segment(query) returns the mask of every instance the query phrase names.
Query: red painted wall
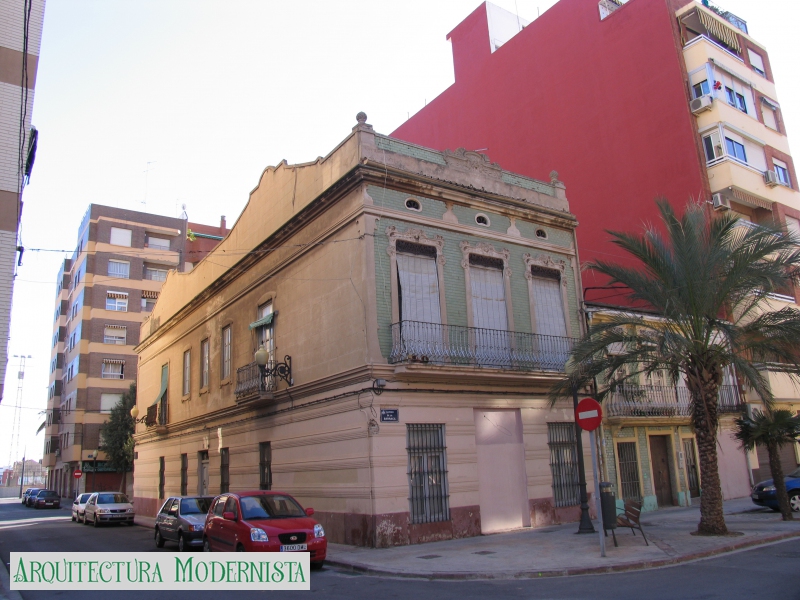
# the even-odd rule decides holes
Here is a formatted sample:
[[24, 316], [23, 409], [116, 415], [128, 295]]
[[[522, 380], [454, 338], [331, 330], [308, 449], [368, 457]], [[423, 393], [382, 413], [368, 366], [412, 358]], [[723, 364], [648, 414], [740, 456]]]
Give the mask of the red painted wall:
[[[393, 133], [395, 137], [438, 149], [481, 149], [505, 169], [547, 181], [553, 168], [567, 187], [567, 198], [579, 221], [578, 236], [581, 260], [620, 260], [620, 252], [610, 244], [606, 230], [641, 231], [643, 224], [658, 219], [654, 199], [663, 194], [677, 206], [707, 193], [707, 183], [691, 111], [681, 53], [673, 27], [675, 6], [687, 3], [679, 0], [633, 0], [600, 22], [597, 0], [562, 0], [491, 55], [485, 6], [481, 6], [451, 32], [456, 82]], [[602, 280], [584, 272], [584, 287], [604, 284]], [[596, 291], [586, 294], [586, 300], [599, 299]], [[603, 298], [602, 302], [613, 303], [619, 299]]]

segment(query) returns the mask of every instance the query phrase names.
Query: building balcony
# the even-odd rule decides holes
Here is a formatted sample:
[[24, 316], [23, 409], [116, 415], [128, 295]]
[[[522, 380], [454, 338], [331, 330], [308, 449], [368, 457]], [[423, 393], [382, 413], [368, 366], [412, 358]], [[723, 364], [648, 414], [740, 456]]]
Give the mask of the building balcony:
[[[277, 389], [277, 378], [274, 376], [263, 376], [261, 370], [256, 362], [252, 362], [237, 369], [236, 378], [235, 396], [238, 401], [243, 401], [257, 399], [271, 399], [275, 390]], [[269, 360], [266, 366], [266, 370], [270, 370], [274, 368], [275, 364], [273, 360]]]
[[392, 346], [389, 358], [389, 364], [414, 363], [454, 366], [490, 368], [517, 371], [542, 371], [563, 372], [575, 340], [571, 338], [507, 331], [409, 321], [392, 324]]
[[[609, 419], [624, 417], [641, 418], [681, 418], [687, 421], [691, 415], [690, 408], [690, 394], [688, 388], [683, 386], [665, 386], [631, 385], [619, 385], [604, 404], [604, 412]], [[718, 401], [718, 414], [740, 413], [745, 406], [735, 385], [724, 385], [720, 387]]]
[[43, 454], [42, 463], [42, 467], [54, 467], [57, 461], [56, 452], [52, 452]]

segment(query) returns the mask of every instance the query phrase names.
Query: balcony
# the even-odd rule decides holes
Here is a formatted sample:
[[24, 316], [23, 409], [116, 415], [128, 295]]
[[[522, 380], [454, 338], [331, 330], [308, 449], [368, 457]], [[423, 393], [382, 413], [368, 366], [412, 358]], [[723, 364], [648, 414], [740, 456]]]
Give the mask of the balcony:
[[[237, 369], [235, 393], [236, 399], [240, 401], [254, 399], [271, 399], [273, 393], [277, 388], [277, 378], [273, 376], [262, 377], [258, 364], [256, 362], [252, 362]], [[267, 369], [272, 369], [275, 365], [273, 360], [269, 360], [266, 366]]]
[[168, 422], [168, 405], [166, 397], [162, 397], [159, 401], [148, 407], [146, 412], [145, 423], [146, 427], [165, 428]]
[[[618, 386], [604, 405], [604, 411], [609, 418], [618, 417], [662, 418], [681, 417], [686, 421], [690, 416], [690, 396], [688, 388], [681, 386], [655, 386], [627, 385]], [[719, 390], [718, 409], [718, 414], [728, 414], [741, 412], [744, 406], [735, 385], [722, 385]]]
[[480, 367], [520, 371], [546, 371], [563, 372], [574, 343], [572, 338], [487, 329], [409, 321], [392, 324], [392, 347], [389, 358], [390, 364], [409, 363], [419, 363], [439, 365]]

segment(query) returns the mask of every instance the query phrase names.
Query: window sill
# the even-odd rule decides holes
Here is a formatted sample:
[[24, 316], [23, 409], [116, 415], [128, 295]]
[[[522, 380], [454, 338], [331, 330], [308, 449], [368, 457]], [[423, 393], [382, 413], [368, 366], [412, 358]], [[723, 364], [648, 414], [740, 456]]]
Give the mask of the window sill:
[[209, 393], [209, 391], [210, 391], [208, 386], [204, 387], [199, 390], [199, 395], [201, 396]]
[[229, 377], [228, 378], [221, 380], [219, 385], [222, 387], [226, 386], [231, 385], [232, 381], [232, 379], [233, 378]]
[[191, 393], [187, 394], [186, 394], [181, 397], [181, 403], [184, 403], [190, 400], [191, 400]]

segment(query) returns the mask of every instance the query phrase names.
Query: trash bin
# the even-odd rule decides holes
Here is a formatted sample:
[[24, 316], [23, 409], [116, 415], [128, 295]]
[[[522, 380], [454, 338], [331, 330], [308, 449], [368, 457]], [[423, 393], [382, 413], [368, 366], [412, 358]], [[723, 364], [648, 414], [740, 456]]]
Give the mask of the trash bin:
[[616, 501], [615, 496], [612, 490], [612, 484], [608, 482], [599, 482], [603, 525], [604, 530], [612, 530], [617, 528], [617, 518]]

